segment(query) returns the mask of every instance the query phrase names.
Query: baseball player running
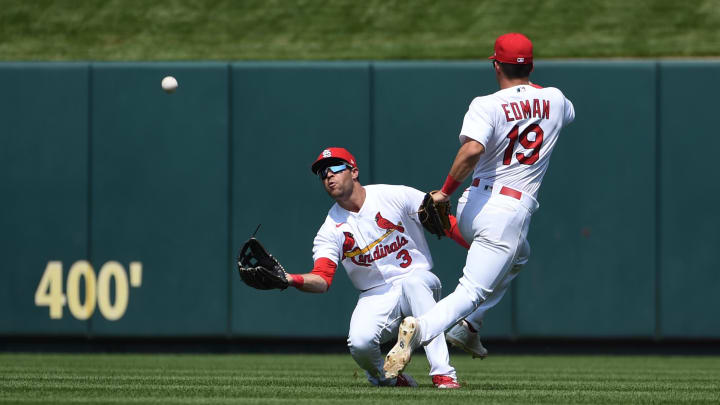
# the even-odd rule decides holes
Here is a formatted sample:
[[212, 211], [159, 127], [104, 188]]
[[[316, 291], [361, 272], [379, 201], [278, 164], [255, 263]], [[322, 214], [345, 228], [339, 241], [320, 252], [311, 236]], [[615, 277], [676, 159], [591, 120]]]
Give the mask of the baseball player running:
[[441, 191], [432, 195], [436, 202], [446, 201], [472, 171], [471, 186], [465, 190], [458, 202], [457, 215], [461, 235], [471, 244], [457, 289], [419, 317], [407, 316], [400, 325], [397, 344], [389, 352], [384, 367], [387, 379], [401, 372], [409, 362], [414, 349], [431, 341], [449, 328], [448, 340], [476, 356], [483, 356], [488, 353], [481, 345], [477, 332], [485, 312], [501, 299], [509, 285], [529, 256], [530, 248], [526, 239], [532, 213], [539, 207], [536, 197], [561, 129], [575, 119], [573, 104], [557, 88], [544, 88], [530, 82], [529, 77], [533, 67], [532, 42], [520, 33], [508, 33], [497, 38], [491, 58], [500, 90], [490, 95], [474, 98], [467, 111], [459, 137], [461, 145]]
[[[351, 318], [348, 341], [350, 353], [359, 366], [364, 369], [371, 384], [378, 386], [418, 386], [410, 375], [398, 373], [391, 377], [386, 377], [383, 368], [384, 359], [379, 345], [396, 336], [400, 322], [405, 316], [419, 316], [433, 306], [441, 295], [441, 282], [431, 271], [433, 263], [418, 213], [426, 194], [410, 187], [395, 185], [360, 185], [358, 164], [352, 154], [344, 148], [331, 147], [323, 150], [311, 166], [312, 172], [318, 175], [326, 191], [335, 201], [314, 240], [313, 252], [314, 268], [307, 274], [289, 274], [252, 238], [242, 250], [249, 252], [252, 248], [259, 260], [248, 258], [254, 254], [241, 254], [239, 261], [240, 275], [247, 284], [262, 289], [292, 286], [304, 292], [321, 293], [329, 290], [338, 264], [342, 263], [352, 283], [361, 292]], [[425, 347], [433, 383], [437, 388], [460, 388], [454, 368], [449, 364], [449, 354], [443, 334], [433, 339], [429, 339]], [[450, 217], [451, 227], [446, 234], [465, 247], [469, 247], [458, 231], [455, 217]], [[277, 275], [283, 279], [276, 282]]]

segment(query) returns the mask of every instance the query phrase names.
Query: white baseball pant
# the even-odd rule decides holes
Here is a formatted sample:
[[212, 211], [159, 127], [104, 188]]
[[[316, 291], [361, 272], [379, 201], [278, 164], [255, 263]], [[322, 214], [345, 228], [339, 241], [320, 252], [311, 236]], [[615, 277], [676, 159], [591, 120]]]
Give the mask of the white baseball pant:
[[[384, 358], [381, 352], [380, 344], [397, 338], [399, 324], [405, 316], [419, 316], [435, 305], [441, 294], [441, 282], [431, 271], [416, 270], [408, 276], [392, 283], [376, 287], [361, 293], [351, 318], [348, 342], [350, 353], [359, 366], [365, 370], [368, 380], [374, 385], [395, 385], [395, 379], [386, 379], [383, 372]], [[440, 335], [425, 346], [426, 355], [430, 365], [430, 375], [446, 375], [456, 378], [455, 371], [449, 363], [449, 355], [444, 335]]]
[[461, 233], [466, 240], [471, 243], [462, 276], [455, 291], [440, 301], [430, 310], [418, 318], [420, 324], [421, 340], [423, 344], [442, 334], [460, 320], [465, 318], [476, 328], [480, 326], [486, 311], [498, 303], [529, 257], [530, 247], [526, 239], [532, 214], [538, 207], [537, 201], [531, 196], [524, 193], [520, 199], [501, 194], [502, 184], [481, 181], [478, 186], [474, 186], [465, 191], [458, 203], [457, 216]]

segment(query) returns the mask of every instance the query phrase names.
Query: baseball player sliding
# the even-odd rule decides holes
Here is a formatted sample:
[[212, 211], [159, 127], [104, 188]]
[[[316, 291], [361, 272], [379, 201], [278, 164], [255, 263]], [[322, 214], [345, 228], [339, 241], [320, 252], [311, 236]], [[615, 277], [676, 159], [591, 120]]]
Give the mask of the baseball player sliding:
[[530, 82], [529, 77], [533, 69], [533, 48], [530, 40], [520, 33], [508, 33], [497, 38], [491, 58], [500, 90], [490, 95], [474, 98], [465, 116], [459, 138], [461, 145], [441, 191], [432, 195], [436, 202], [446, 201], [472, 171], [471, 184], [458, 200], [457, 215], [460, 232], [467, 242], [471, 242], [462, 276], [456, 290], [419, 317], [407, 316], [400, 325], [397, 344], [389, 352], [384, 367], [387, 379], [399, 374], [409, 362], [414, 349], [431, 341], [449, 328], [447, 339], [475, 355], [487, 355], [477, 335], [484, 313], [501, 299], [509, 285], [529, 256], [530, 248], [526, 239], [532, 213], [539, 207], [536, 197], [561, 129], [575, 119], [573, 104], [557, 88], [543, 88]]
[[[378, 386], [418, 386], [412, 377], [398, 372], [390, 378], [383, 371], [384, 358], [379, 345], [396, 336], [400, 322], [404, 316], [420, 316], [435, 304], [441, 295], [441, 282], [431, 271], [433, 264], [421, 222], [426, 220], [421, 206], [433, 198], [411, 187], [392, 185], [360, 185], [358, 164], [352, 154], [344, 148], [331, 147], [323, 150], [311, 166], [312, 172], [318, 175], [325, 190], [335, 201], [314, 240], [313, 252], [314, 266], [311, 272], [303, 274], [287, 274], [277, 261], [270, 256], [254, 238], [247, 242], [239, 259], [240, 275], [247, 284], [262, 289], [292, 286], [304, 292], [321, 293], [329, 289], [338, 264], [342, 263], [352, 283], [361, 292], [351, 318], [348, 342], [350, 353], [359, 366], [364, 369], [371, 384]], [[449, 364], [449, 356], [444, 334], [428, 340], [425, 347], [433, 383], [437, 388], [460, 388], [454, 368]], [[454, 217], [450, 217], [447, 226], [441, 231], [465, 247], [469, 247], [460, 234]]]

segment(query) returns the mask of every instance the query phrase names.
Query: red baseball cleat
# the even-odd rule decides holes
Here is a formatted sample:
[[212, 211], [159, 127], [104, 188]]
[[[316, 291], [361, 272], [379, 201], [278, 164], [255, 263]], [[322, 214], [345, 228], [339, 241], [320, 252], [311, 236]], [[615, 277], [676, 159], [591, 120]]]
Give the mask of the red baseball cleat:
[[435, 386], [440, 389], [457, 389], [461, 387], [457, 380], [449, 376], [441, 375], [432, 375], [432, 381]]

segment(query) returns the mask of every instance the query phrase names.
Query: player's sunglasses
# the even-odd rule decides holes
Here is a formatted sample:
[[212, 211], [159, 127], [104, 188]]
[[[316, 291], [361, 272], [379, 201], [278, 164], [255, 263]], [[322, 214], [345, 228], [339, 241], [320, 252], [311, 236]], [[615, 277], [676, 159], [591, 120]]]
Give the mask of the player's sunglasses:
[[324, 180], [327, 176], [330, 171], [335, 174], [339, 173], [347, 169], [353, 168], [345, 163], [337, 165], [329, 166], [319, 170], [318, 173], [320, 180]]

